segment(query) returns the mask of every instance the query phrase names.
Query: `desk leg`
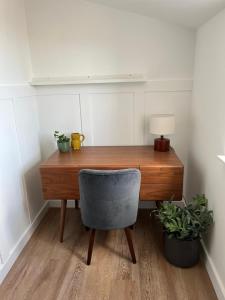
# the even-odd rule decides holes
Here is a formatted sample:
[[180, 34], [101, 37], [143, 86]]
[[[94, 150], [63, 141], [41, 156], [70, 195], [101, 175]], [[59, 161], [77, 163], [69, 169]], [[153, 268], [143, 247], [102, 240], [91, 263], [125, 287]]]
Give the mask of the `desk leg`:
[[161, 209], [160, 208], [163, 203], [163, 201], [155, 201], [155, 202], [157, 209]]
[[79, 209], [79, 207], [78, 200], [75, 200], [75, 209]]
[[63, 240], [64, 228], [65, 224], [66, 208], [67, 204], [67, 200], [61, 200], [61, 209], [60, 224], [60, 241], [62, 244]]

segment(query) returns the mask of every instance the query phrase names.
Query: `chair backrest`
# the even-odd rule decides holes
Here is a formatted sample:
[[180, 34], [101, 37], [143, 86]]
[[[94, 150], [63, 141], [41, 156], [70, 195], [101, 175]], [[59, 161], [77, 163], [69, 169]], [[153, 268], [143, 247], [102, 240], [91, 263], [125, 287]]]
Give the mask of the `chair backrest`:
[[80, 201], [81, 215], [84, 225], [90, 228], [106, 230], [111, 229], [124, 228], [134, 224], [136, 221], [138, 208], [141, 174], [138, 169], [134, 169], [112, 170], [108, 171], [104, 170], [92, 170], [84, 169], [80, 171], [79, 179], [80, 193]]

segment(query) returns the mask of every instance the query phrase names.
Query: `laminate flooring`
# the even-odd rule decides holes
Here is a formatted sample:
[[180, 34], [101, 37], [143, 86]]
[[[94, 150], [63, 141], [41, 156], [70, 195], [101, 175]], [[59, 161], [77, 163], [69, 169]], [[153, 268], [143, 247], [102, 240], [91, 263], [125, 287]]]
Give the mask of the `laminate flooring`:
[[179, 300], [213, 300], [217, 299], [208, 275], [202, 262], [192, 268], [186, 269], [177, 268], [169, 264], [165, 259], [162, 252], [162, 232], [158, 221], [151, 215], [149, 210], [139, 210], [137, 223], [132, 234], [138, 264], [132, 264], [124, 230], [107, 231], [97, 231], [94, 246], [91, 266], [85, 265], [88, 246], [89, 234], [82, 225], [79, 210], [73, 209], [67, 209], [66, 223], [63, 243], [59, 243], [59, 222], [60, 210], [56, 208], [50, 208], [35, 232], [0, 287], [0, 300], [65, 300], [69, 299], [90, 300]]

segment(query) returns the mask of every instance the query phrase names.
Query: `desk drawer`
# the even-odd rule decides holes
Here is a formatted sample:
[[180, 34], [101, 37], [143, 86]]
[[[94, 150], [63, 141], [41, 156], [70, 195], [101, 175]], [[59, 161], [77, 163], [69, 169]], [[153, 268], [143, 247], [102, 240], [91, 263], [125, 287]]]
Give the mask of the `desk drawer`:
[[79, 199], [78, 171], [77, 171], [71, 168], [66, 169], [64, 168], [44, 168], [40, 169], [42, 181], [42, 185], [43, 195], [45, 200], [56, 199]]
[[170, 200], [178, 200], [176, 201], [182, 200], [182, 184], [172, 184], [174, 185], [168, 184], [147, 184], [143, 183], [141, 186], [140, 195], [140, 199], [143, 200], [165, 200], [163, 201]]
[[144, 185], [146, 183], [157, 184], [182, 184], [183, 180], [183, 169], [181, 168], [159, 168], [155, 167], [157, 168], [145, 169], [141, 169], [141, 174], [142, 176], [141, 181]]

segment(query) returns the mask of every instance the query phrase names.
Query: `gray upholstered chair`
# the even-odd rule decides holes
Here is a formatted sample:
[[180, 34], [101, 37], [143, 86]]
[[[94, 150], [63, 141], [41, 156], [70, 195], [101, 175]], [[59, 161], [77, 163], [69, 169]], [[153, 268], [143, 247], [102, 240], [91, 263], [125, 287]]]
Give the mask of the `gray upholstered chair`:
[[139, 170], [135, 169], [112, 170], [108, 171], [104, 170], [89, 170], [85, 169], [80, 171], [79, 179], [80, 193], [80, 204], [82, 221], [85, 227], [91, 229], [87, 261], [88, 266], [91, 261], [92, 252], [96, 230], [104, 230], [119, 229], [124, 228], [133, 263], [136, 263], [136, 259], [131, 236], [130, 228], [136, 221], [138, 208], [140, 185], [141, 175]]

